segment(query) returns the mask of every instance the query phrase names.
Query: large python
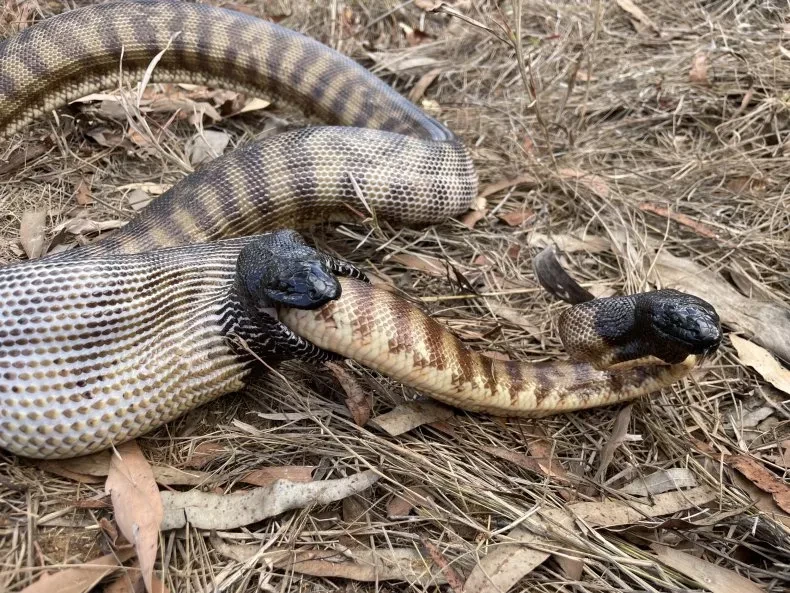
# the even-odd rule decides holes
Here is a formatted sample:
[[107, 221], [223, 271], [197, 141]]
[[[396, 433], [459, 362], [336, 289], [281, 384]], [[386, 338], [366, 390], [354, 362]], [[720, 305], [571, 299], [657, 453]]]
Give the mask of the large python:
[[569, 309], [559, 324], [566, 346], [581, 362], [503, 363], [472, 353], [443, 327], [393, 295], [371, 286], [354, 267], [316, 252], [292, 232], [260, 233], [327, 220], [353, 220], [365, 212], [401, 224], [436, 222], [466, 210], [476, 193], [477, 179], [468, 153], [452, 133], [353, 61], [311, 39], [262, 20], [207, 5], [139, 0], [86, 7], [42, 21], [0, 44], [0, 135], [9, 136], [37, 117], [76, 98], [140, 77], [155, 58], [152, 81], [184, 81], [279, 97], [334, 125], [307, 128], [259, 140], [216, 160], [181, 181], [118, 232], [88, 246], [43, 259], [16, 263], [0, 271], [0, 446], [20, 455], [47, 458], [81, 455], [139, 435], [217, 396], [240, 389], [262, 360], [292, 357], [317, 361], [335, 355], [351, 357], [462, 408], [506, 415], [540, 415], [629, 399], [674, 382], [719, 345], [720, 332], [717, 313], [706, 302], [671, 291], [592, 301]]

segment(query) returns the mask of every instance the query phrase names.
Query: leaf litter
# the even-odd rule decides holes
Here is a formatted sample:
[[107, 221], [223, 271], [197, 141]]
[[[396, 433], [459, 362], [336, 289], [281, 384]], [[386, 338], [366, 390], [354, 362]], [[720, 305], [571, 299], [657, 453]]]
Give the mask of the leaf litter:
[[[564, 306], [537, 290], [530, 259], [548, 244], [556, 245], [569, 272], [594, 294], [616, 294], [664, 285], [699, 292], [719, 309], [726, 327], [765, 349], [785, 369], [790, 318], [787, 314], [787, 184], [786, 113], [780, 109], [790, 73], [783, 51], [783, 17], [766, 5], [683, 5], [619, 1], [615, 7], [581, 3], [522, 3], [522, 28], [514, 27], [514, 3], [425, 2], [427, 9], [389, 0], [363, 9], [355, 3], [294, 3], [286, 16], [269, 4], [238, 2], [233, 5], [307, 32], [370, 65], [372, 51], [378, 72], [458, 133], [474, 155], [483, 203], [463, 220], [424, 229], [395, 229], [369, 221], [316, 232], [311, 238], [423, 302], [429, 313], [451, 326], [474, 348], [515, 360], [563, 357], [553, 324]], [[243, 591], [321, 587], [327, 579], [360, 579], [360, 590], [375, 590], [377, 579], [426, 587], [446, 583], [442, 564], [468, 583], [486, 558], [501, 547], [514, 589], [555, 590], [565, 578], [582, 591], [601, 588], [667, 591], [704, 586], [708, 564], [737, 574], [772, 592], [788, 587], [786, 546], [775, 534], [790, 522], [773, 497], [782, 491], [787, 410], [780, 392], [727, 341], [701, 373], [633, 405], [622, 440], [612, 430], [621, 407], [541, 419], [542, 438], [523, 420], [502, 421], [454, 410], [446, 420], [402, 422], [393, 436], [370, 423], [360, 427], [337, 405], [335, 381], [301, 365], [284, 365], [286, 381], [267, 375], [240, 396], [225, 397], [138, 441], [163, 492], [212, 494], [232, 498], [260, 488], [243, 481], [291, 471], [308, 485], [374, 469], [382, 476], [359, 499], [363, 520], [344, 517], [342, 501], [314, 504], [213, 534], [193, 527], [166, 532], [154, 571], [171, 590], [185, 590], [215, 574], [214, 585]], [[45, 211], [43, 251], [66, 247], [117, 227], [133, 215], [132, 189], [157, 197], [194, 165], [187, 150], [194, 136], [218, 130], [230, 139], [207, 157], [301, 121], [265, 101], [200, 86], [147, 84], [138, 105], [113, 90], [44, 121], [0, 153], [3, 258], [8, 262], [28, 255], [19, 246], [21, 213]], [[0, 549], [7, 560], [0, 572], [0, 587], [20, 592], [46, 570], [56, 576], [105, 553], [114, 516], [92, 467], [49, 466], [0, 459]], [[381, 418], [421, 394], [351, 366], [348, 373], [372, 393], [371, 418]], [[19, 29], [54, 7], [12, 2], [0, 23]], [[656, 540], [694, 558], [698, 574], [690, 574], [649, 547]], [[750, 432], [727, 419], [748, 417], [745, 401], [767, 398]], [[508, 211], [535, 215], [512, 228], [496, 217]], [[512, 52], [517, 31], [528, 54], [521, 73]], [[84, 179], [94, 203], [79, 205], [75, 186]], [[420, 494], [400, 506], [390, 518], [387, 505], [410, 491]], [[458, 269], [483, 298], [452, 282]], [[506, 560], [526, 550], [539, 555], [520, 563]], [[501, 324], [496, 305], [518, 320]], [[234, 558], [219, 543], [246, 551]], [[538, 539], [519, 544], [522, 529]]]

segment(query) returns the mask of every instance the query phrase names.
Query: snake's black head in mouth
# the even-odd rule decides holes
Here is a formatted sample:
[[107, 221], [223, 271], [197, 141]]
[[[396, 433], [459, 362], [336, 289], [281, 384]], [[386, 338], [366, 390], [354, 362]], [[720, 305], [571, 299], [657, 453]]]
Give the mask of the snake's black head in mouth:
[[636, 324], [644, 330], [646, 339], [652, 343], [653, 354], [668, 363], [679, 363], [689, 355], [705, 357], [717, 351], [722, 339], [722, 334], [719, 316], [711, 304], [697, 297], [671, 289], [666, 289], [637, 295], [636, 304]]
[[280, 231], [262, 236], [249, 244], [240, 253], [237, 264], [237, 283], [257, 309], [279, 305], [303, 309], [314, 309], [340, 297], [341, 287], [334, 271], [325, 257], [307, 245], [299, 235], [292, 231]]

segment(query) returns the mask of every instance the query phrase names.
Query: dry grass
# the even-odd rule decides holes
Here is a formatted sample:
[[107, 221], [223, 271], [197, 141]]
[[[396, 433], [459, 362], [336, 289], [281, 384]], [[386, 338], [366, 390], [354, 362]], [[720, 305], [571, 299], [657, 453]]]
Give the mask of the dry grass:
[[[786, 154], [790, 62], [785, 54], [787, 8], [782, 2], [690, 0], [639, 3], [660, 35], [612, 2], [532, 1], [521, 6], [522, 69], [507, 38], [516, 32], [513, 2], [457, 2], [455, 8], [494, 33], [446, 15], [426, 14], [411, 2], [247, 2], [256, 14], [287, 15], [283, 22], [362, 60], [404, 93], [433, 67], [442, 72], [425, 94], [425, 108], [436, 112], [471, 148], [483, 186], [530, 172], [539, 182], [506, 188], [487, 197], [490, 213], [471, 230], [455, 220], [423, 230], [349, 226], [317, 232], [315, 242], [392, 281], [475, 346], [519, 358], [544, 359], [562, 355], [552, 324], [562, 307], [537, 288], [531, 266], [538, 234], [611, 238], [611, 250], [567, 254], [567, 269], [586, 286], [599, 294], [649, 289], [653, 244], [740, 282], [759, 297], [787, 305], [790, 292], [790, 161]], [[752, 453], [782, 481], [788, 469], [776, 460], [788, 443], [788, 409], [779, 393], [739, 363], [728, 340], [702, 376], [633, 404], [625, 438], [602, 469], [602, 456], [622, 410], [602, 409], [532, 422], [496, 419], [457, 412], [448, 425], [424, 426], [396, 438], [351, 422], [335, 379], [301, 365], [286, 365], [279, 376], [191, 413], [139, 442], [151, 461], [181, 467], [199, 443], [220, 442], [228, 451], [207, 466], [225, 490], [252, 467], [317, 464], [316, 478], [340, 477], [372, 466], [384, 476], [375, 487], [343, 503], [297, 511], [219, 536], [236, 543], [263, 541], [290, 548], [354, 546], [422, 548], [421, 539], [433, 543], [462, 576], [506, 537], [496, 532], [538, 509], [561, 508], [570, 501], [634, 500], [616, 490], [635, 477], [668, 468], [688, 468], [698, 483], [719, 491], [713, 504], [612, 529], [580, 529], [545, 543], [551, 550], [586, 560], [578, 580], [571, 582], [554, 559], [540, 565], [518, 584], [533, 591], [678, 591], [698, 589], [701, 585], [657, 562], [648, 545], [660, 541], [741, 574], [775, 592], [790, 587], [790, 550], [785, 527], [754, 507], [770, 508], [771, 500], [721, 461], [724, 453]], [[170, 114], [151, 115], [158, 141], [107, 148], [95, 143], [96, 130], [115, 136], [129, 131], [125, 117], [112, 120], [95, 106], [73, 107], [40, 123], [0, 152], [4, 159], [46, 139], [46, 152], [0, 178], [0, 253], [13, 260], [22, 212], [45, 208], [52, 227], [86, 209], [74, 203], [75, 186], [88, 179], [95, 203], [87, 209], [91, 220], [126, 220], [134, 215], [119, 187], [138, 182], [170, 185], [188, 172], [165, 152], [181, 155], [195, 127], [183, 120], [163, 128]], [[111, 511], [78, 509], [73, 502], [102, 497], [102, 488], [60, 478], [11, 455], [0, 456], [0, 585], [16, 592], [41, 574], [41, 567], [82, 561], [102, 554], [107, 542], [97, 523]], [[184, 530], [163, 534], [161, 574], [171, 591], [325, 590], [392, 590], [403, 583], [352, 583], [241, 564], [220, 554], [203, 531]], [[485, 446], [526, 453], [537, 439], [547, 439], [554, 456], [580, 483], [570, 491], [563, 483], [485, 452]], [[223, 120], [217, 127], [228, 131], [237, 146], [292, 115], [269, 110]], [[359, 383], [374, 395], [374, 414], [381, 414], [417, 394], [354, 366]], [[418, 486], [435, 501], [404, 519], [389, 519], [385, 508], [392, 496]], [[6, 33], [25, 21], [62, 10], [59, 2], [5, 2]], [[436, 277], [398, 262], [400, 253], [432, 255], [459, 272]], [[266, 421], [254, 412], [309, 412], [308, 419], [292, 422]], [[644, 208], [647, 202], [693, 218], [695, 225], [679, 224]], [[532, 213], [521, 225], [510, 227], [497, 217], [506, 212]], [[429, 33], [422, 43], [411, 47], [401, 25]], [[454, 298], [468, 291], [459, 278], [492, 297]], [[431, 63], [401, 71], [398, 65], [412, 58], [431, 58]], [[567, 173], [570, 169], [601, 177], [596, 185]], [[752, 423], [750, 410], [769, 409]], [[696, 58], [698, 81], [689, 79]]]

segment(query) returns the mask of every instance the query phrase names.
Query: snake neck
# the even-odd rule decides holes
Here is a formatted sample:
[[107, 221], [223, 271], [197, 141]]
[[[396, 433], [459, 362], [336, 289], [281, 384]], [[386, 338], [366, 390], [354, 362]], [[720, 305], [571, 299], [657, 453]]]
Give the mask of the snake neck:
[[276, 309], [262, 306], [258, 300], [250, 294], [243, 273], [237, 268], [232, 284], [227, 290], [218, 311], [220, 332], [228, 341], [230, 346], [241, 358], [254, 366], [296, 358], [304, 361], [318, 363], [335, 357], [331, 354], [294, 333], [278, 321]]

